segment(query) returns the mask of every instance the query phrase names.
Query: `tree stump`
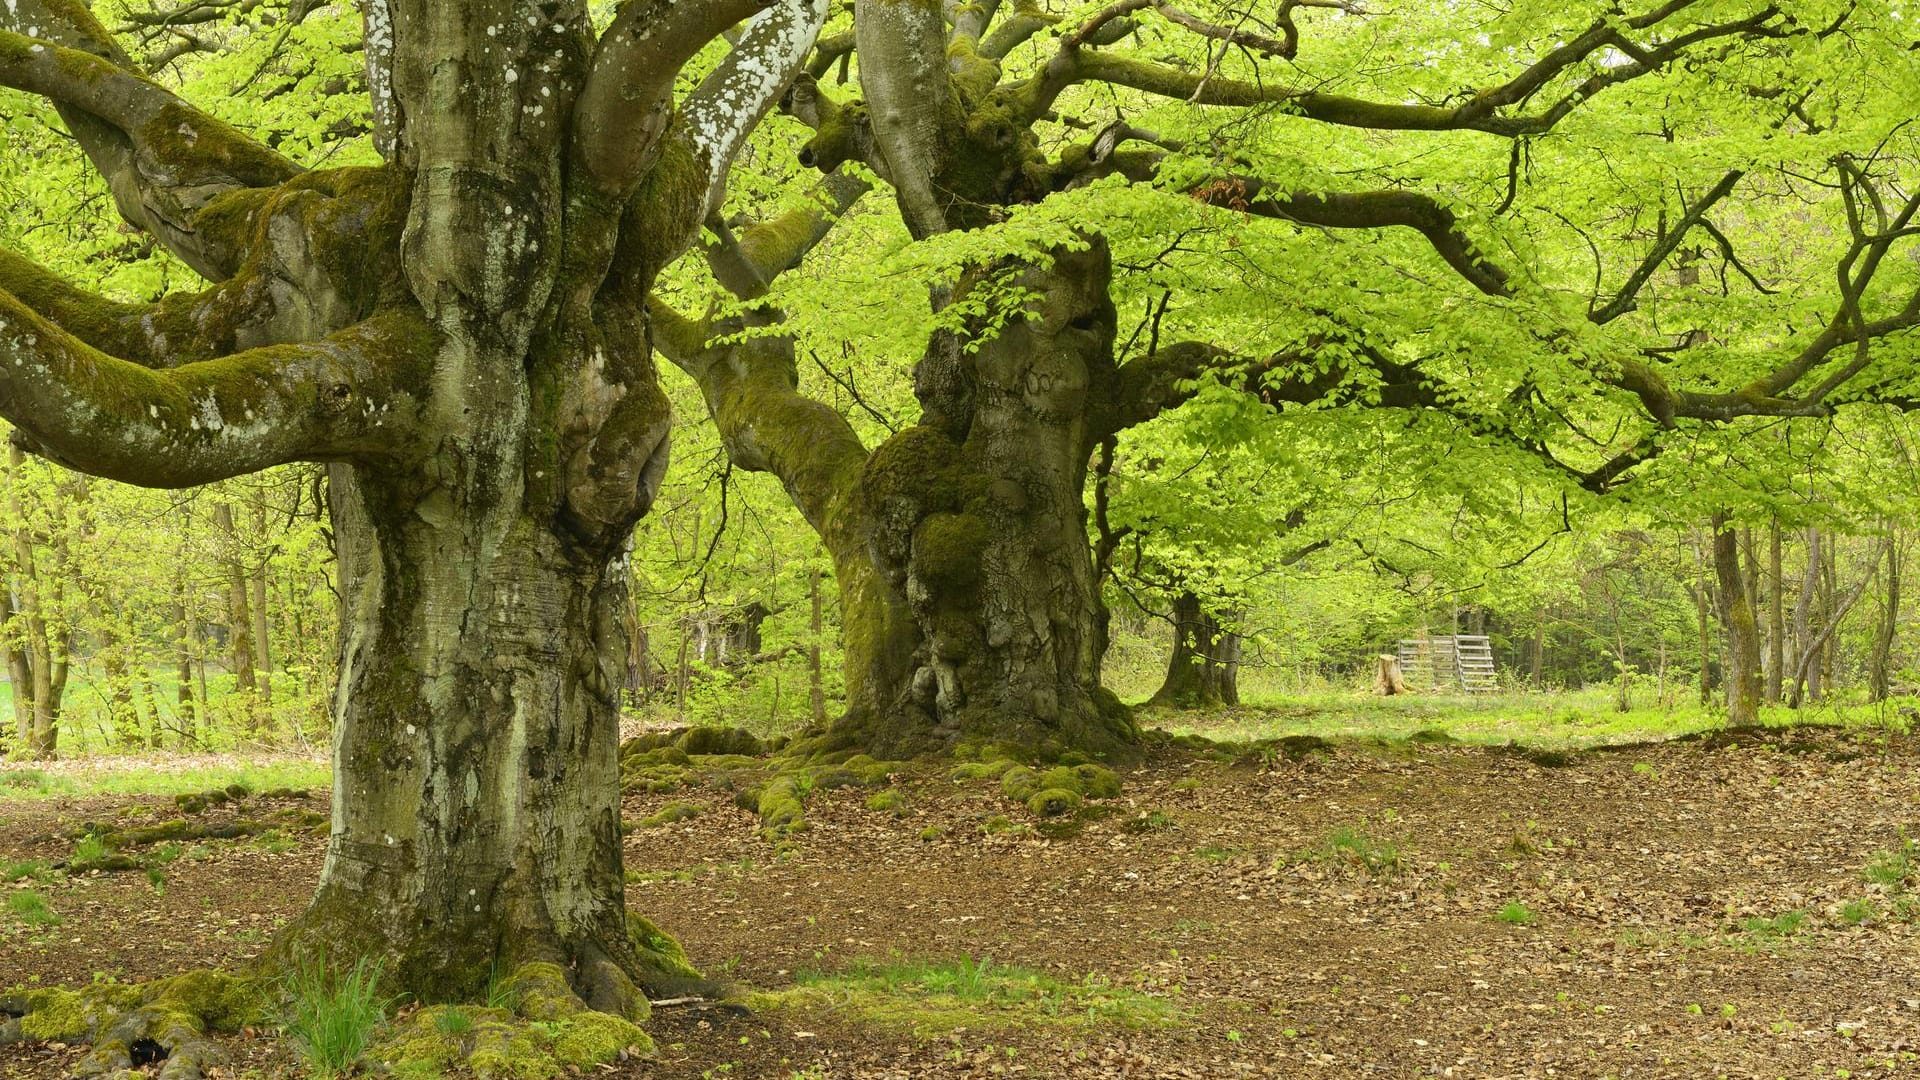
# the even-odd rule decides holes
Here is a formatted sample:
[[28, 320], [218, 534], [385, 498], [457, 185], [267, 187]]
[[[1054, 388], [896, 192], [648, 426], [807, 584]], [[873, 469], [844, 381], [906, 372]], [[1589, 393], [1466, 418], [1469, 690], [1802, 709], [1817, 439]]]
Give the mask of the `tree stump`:
[[1399, 659], [1395, 654], [1383, 654], [1378, 656], [1376, 683], [1376, 691], [1383, 696], [1390, 696], [1406, 693], [1407, 689], [1403, 676]]

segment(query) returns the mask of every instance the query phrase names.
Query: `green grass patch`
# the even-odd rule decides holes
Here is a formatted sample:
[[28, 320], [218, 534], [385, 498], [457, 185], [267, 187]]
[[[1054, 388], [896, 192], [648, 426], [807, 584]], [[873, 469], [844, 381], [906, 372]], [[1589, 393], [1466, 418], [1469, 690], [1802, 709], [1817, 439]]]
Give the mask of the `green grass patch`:
[[[326, 788], [331, 782], [330, 765], [325, 761], [292, 759], [236, 765], [224, 764], [184, 768], [177, 771], [160, 771], [147, 762], [120, 764], [105, 760], [92, 768], [52, 775], [36, 770], [8, 770], [0, 773], [0, 802], [63, 796], [119, 795], [191, 795], [238, 785], [250, 791]], [[38, 780], [17, 784], [7, 779], [21, 773], [37, 774]]]
[[1516, 926], [1532, 926], [1537, 920], [1537, 915], [1524, 903], [1517, 901], [1509, 901], [1496, 912], [1495, 919], [1504, 924]]
[[0, 882], [9, 883], [30, 880], [41, 880], [49, 874], [49, 867], [44, 861], [32, 859], [0, 864]]
[[390, 1001], [379, 993], [380, 966], [362, 959], [345, 971], [331, 972], [320, 960], [299, 965], [286, 977], [284, 985], [287, 1001], [283, 1024], [286, 1034], [314, 1077], [329, 1078], [350, 1071], [371, 1043], [384, 1018]]
[[[1247, 743], [1297, 736], [1315, 736], [1333, 740], [1406, 742], [1422, 732], [1440, 732], [1459, 742], [1484, 745], [1518, 744], [1546, 749], [1571, 749], [1645, 741], [1661, 741], [1724, 727], [1723, 713], [1690, 701], [1663, 706], [1651, 699], [1624, 713], [1614, 708], [1612, 687], [1590, 687], [1565, 692], [1515, 692], [1474, 696], [1422, 693], [1386, 697], [1358, 690], [1329, 690], [1313, 694], [1265, 695], [1243, 706], [1203, 712], [1142, 709], [1142, 727], [1160, 727], [1175, 735], [1198, 735], [1214, 741]], [[1880, 703], [1831, 701], [1812, 709], [1792, 710], [1778, 705], [1761, 709], [1760, 725], [1780, 729], [1824, 723], [1870, 731], [1905, 731], [1908, 725], [1899, 708], [1920, 702], [1904, 699]]]
[[41, 928], [59, 925], [62, 919], [43, 896], [30, 890], [9, 893], [6, 903], [9, 913], [18, 921], [30, 927]]
[[1890, 895], [1897, 896], [1906, 891], [1920, 868], [1920, 844], [1903, 835], [1895, 847], [1881, 850], [1871, 855], [1862, 873], [1866, 881], [1881, 888]]
[[1405, 867], [1404, 854], [1399, 844], [1391, 839], [1376, 837], [1356, 826], [1342, 826], [1331, 831], [1319, 844], [1285, 858], [1286, 863], [1323, 862], [1341, 865], [1360, 871], [1371, 877], [1388, 878], [1400, 873]]
[[921, 1037], [941, 1035], [961, 1028], [1100, 1027], [1142, 1028], [1175, 1024], [1185, 1014], [1173, 1001], [1091, 976], [1072, 982], [1032, 969], [963, 957], [956, 960], [935, 961], [895, 958], [884, 961], [861, 959], [836, 972], [801, 971], [790, 989], [750, 994], [749, 1005], [756, 1010], [795, 1009], [851, 1014], [876, 1025], [906, 1029]]

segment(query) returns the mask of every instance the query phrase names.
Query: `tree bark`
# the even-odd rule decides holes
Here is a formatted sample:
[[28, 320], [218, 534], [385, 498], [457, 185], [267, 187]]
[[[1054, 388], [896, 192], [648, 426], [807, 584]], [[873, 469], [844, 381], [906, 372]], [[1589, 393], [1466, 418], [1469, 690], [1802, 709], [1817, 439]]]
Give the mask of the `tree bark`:
[[258, 697], [253, 640], [254, 617], [251, 611], [251, 591], [230, 503], [218, 500], [213, 507], [213, 522], [222, 542], [221, 562], [225, 576], [226, 620], [230, 660], [228, 665], [234, 679], [234, 693], [244, 719], [244, 729], [250, 735], [260, 735], [262, 728], [262, 716]]
[[587, 546], [486, 492], [462, 513], [420, 517], [420, 492], [334, 468], [334, 519], [340, 544], [341, 672], [334, 708], [334, 754], [343, 782], [334, 791], [332, 840], [316, 897], [288, 937], [302, 948], [328, 945], [389, 958], [397, 983], [422, 996], [470, 994], [501, 961], [551, 960], [576, 974], [576, 990], [595, 1008], [629, 1014], [639, 1002], [634, 980], [644, 974], [628, 935], [620, 850], [617, 744], [627, 656], [625, 563], [621, 550]]
[[[802, 64], [827, 13], [825, 0], [737, 0], [623, 5], [599, 34], [585, 2], [369, 0], [364, 45], [379, 167], [303, 170], [138, 74], [83, 3], [7, 0], [0, 82], [51, 98], [112, 188], [122, 215], [214, 283], [145, 308], [99, 302], [22, 259], [0, 256], [0, 410], [37, 452], [83, 471], [154, 487], [192, 486], [299, 460], [329, 468], [341, 597], [332, 835], [314, 902], [277, 937], [269, 961], [317, 955], [385, 961], [386, 985], [425, 1001], [474, 1000], [500, 965], [552, 961], [587, 1004], [633, 1017], [646, 1011], [646, 988], [670, 989], [676, 966], [649, 934], [630, 931], [620, 865], [616, 747], [623, 668], [626, 558], [634, 526], [650, 507], [667, 463], [668, 403], [657, 382], [646, 307], [654, 282], [719, 207], [729, 162]], [[197, 607], [182, 581], [178, 611], [182, 705], [189, 704]], [[225, 584], [235, 642], [253, 634], [247, 574], [236, 570]], [[680, 69], [726, 34], [728, 45], [692, 92], [678, 96]], [[236, 656], [235, 676], [252, 678], [252, 656]]]
[[1785, 590], [1782, 563], [1782, 532], [1777, 516], [1769, 522], [1769, 610], [1766, 700], [1777, 705], [1782, 699], [1786, 661], [1784, 607]]
[[1175, 600], [1172, 613], [1173, 645], [1166, 676], [1150, 703], [1157, 706], [1190, 709], [1237, 704], [1238, 636], [1220, 624], [1192, 592], [1182, 592]]
[[1097, 754], [1126, 754], [1137, 735], [1125, 707], [1097, 682], [1098, 600], [1084, 495], [1090, 457], [1102, 437], [1091, 422], [1093, 388], [1112, 372], [1115, 316], [1110, 302], [1111, 264], [1105, 243], [1094, 237], [1084, 251], [1051, 251], [1052, 264], [1019, 267], [1016, 282], [1042, 300], [967, 352], [949, 334], [936, 335], [915, 374], [923, 422], [887, 440], [866, 465], [861, 484], [875, 522], [873, 549], [884, 581], [906, 599], [918, 639], [892, 709], [866, 740], [886, 752], [980, 744], [1013, 747], [1047, 758], [1070, 748]]
[[1719, 589], [1721, 619], [1726, 629], [1727, 645], [1726, 687], [1729, 726], [1750, 726], [1758, 723], [1762, 687], [1761, 658], [1757, 619], [1740, 562], [1738, 534], [1727, 525], [1725, 514], [1716, 514], [1712, 520], [1714, 567]]
[[1885, 701], [1890, 692], [1892, 652], [1898, 635], [1901, 599], [1902, 551], [1898, 529], [1889, 522], [1889, 540], [1880, 619], [1876, 629], [1869, 666], [1869, 694], [1871, 702]]

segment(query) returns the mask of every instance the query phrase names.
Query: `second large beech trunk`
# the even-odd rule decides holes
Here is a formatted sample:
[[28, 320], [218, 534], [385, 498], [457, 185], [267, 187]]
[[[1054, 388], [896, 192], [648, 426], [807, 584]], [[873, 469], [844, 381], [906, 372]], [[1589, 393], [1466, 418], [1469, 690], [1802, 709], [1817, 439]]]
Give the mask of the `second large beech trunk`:
[[1039, 298], [1026, 312], [968, 351], [951, 338], [936, 338], [916, 376], [923, 422], [884, 443], [867, 463], [861, 483], [873, 525], [871, 548], [882, 579], [906, 600], [916, 641], [879, 715], [849, 718], [869, 725], [865, 741], [879, 751], [1000, 744], [1048, 756], [1070, 748], [1097, 753], [1121, 751], [1135, 736], [1126, 709], [1098, 683], [1096, 620], [1100, 602], [1088, 538], [1084, 491], [1092, 446], [1090, 386], [1101, 368], [1111, 369], [1115, 318], [1107, 293], [1111, 270], [1105, 245], [1096, 241], [1087, 251], [1058, 251], [1051, 267], [1024, 269], [1019, 284]]
[[996, 747], [1046, 757], [1071, 749], [1094, 754], [1127, 754], [1137, 735], [1126, 709], [1098, 684], [1100, 604], [1082, 492], [1096, 441], [1092, 385], [1112, 374], [1114, 313], [1106, 297], [1111, 273], [1106, 247], [1096, 240], [1083, 252], [1060, 252], [1052, 267], [1023, 269], [1019, 284], [1040, 300], [970, 351], [949, 336], [936, 339], [916, 374], [923, 419], [869, 453], [843, 416], [799, 393], [791, 339], [769, 336], [733, 337], [738, 325], [675, 331], [674, 360], [697, 379], [736, 467], [777, 475], [833, 557], [844, 625], [847, 707], [835, 733], [882, 756]]

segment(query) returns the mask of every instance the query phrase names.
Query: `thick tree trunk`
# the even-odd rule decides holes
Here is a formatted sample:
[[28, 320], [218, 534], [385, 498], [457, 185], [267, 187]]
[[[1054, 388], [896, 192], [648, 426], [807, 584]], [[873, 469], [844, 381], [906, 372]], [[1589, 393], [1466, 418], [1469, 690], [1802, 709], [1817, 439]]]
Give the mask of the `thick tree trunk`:
[[1238, 637], [1220, 625], [1195, 594], [1183, 591], [1176, 599], [1172, 611], [1173, 646], [1165, 679], [1149, 703], [1158, 706], [1189, 709], [1238, 703], [1237, 681]]
[[1112, 267], [1104, 244], [1096, 239], [1086, 251], [1056, 250], [1052, 266], [1024, 268], [1018, 283], [1041, 299], [969, 353], [948, 335], [937, 336], [915, 375], [924, 421], [880, 446], [866, 466], [862, 487], [876, 522], [873, 547], [887, 584], [905, 597], [918, 634], [903, 691], [866, 741], [883, 752], [994, 744], [1048, 757], [1070, 748], [1095, 753], [1124, 753], [1137, 735], [1125, 707], [1097, 682], [1098, 600], [1084, 498], [1089, 460], [1099, 438], [1090, 425], [1090, 388], [1099, 372], [1112, 370], [1114, 313], [1108, 298]]
[[627, 1014], [642, 1006], [632, 979], [645, 971], [628, 936], [620, 848], [617, 742], [628, 655], [625, 551], [587, 544], [512, 506], [486, 505], [490, 492], [463, 506], [440, 491], [417, 495], [334, 468], [334, 522], [340, 540], [341, 668], [335, 703], [333, 833], [317, 896], [286, 941], [388, 958], [395, 981], [418, 996], [472, 994], [496, 967], [550, 960], [570, 972], [582, 997], [597, 1008]]
[[1726, 683], [1729, 725], [1745, 726], [1757, 723], [1762, 689], [1761, 654], [1756, 614], [1740, 563], [1738, 536], [1727, 524], [1724, 515], [1715, 515], [1713, 522], [1714, 567], [1719, 588], [1721, 615], [1727, 637]]

